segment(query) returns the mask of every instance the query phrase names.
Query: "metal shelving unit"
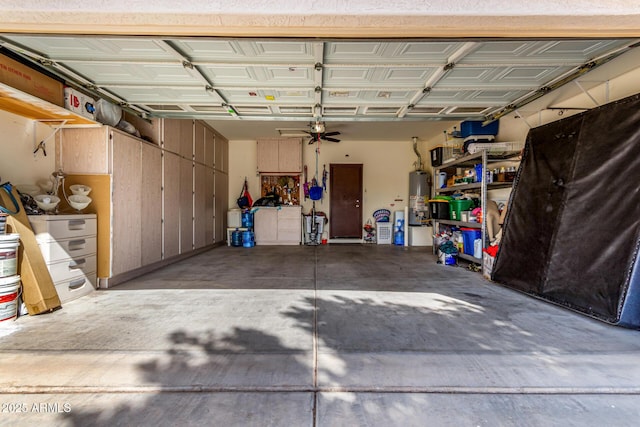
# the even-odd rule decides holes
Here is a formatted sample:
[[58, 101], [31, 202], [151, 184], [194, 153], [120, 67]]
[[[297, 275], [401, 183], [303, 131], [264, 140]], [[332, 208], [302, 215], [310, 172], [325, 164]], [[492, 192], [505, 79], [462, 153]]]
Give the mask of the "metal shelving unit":
[[[488, 244], [488, 240], [486, 227], [486, 213], [485, 208], [487, 204], [487, 195], [490, 190], [512, 187], [513, 182], [500, 182], [486, 183], [486, 172], [490, 164], [501, 162], [509, 162], [520, 161], [513, 159], [519, 156], [519, 152], [514, 152], [498, 155], [489, 154], [486, 149], [479, 152], [467, 155], [433, 168], [433, 177], [434, 189], [433, 194], [450, 194], [472, 190], [480, 190], [483, 221], [481, 223], [450, 220], [446, 220], [432, 219], [434, 232], [438, 232], [440, 225], [447, 225], [459, 227], [477, 228], [481, 230], [482, 247], [486, 248]], [[458, 185], [444, 188], [435, 188], [437, 181], [437, 173], [443, 170], [461, 167], [462, 168], [473, 168], [477, 163], [482, 163], [483, 177], [482, 182], [478, 182]], [[457, 256], [462, 259], [482, 265], [482, 258], [476, 258], [468, 254], [460, 253]], [[434, 244], [434, 252], [438, 251]]]

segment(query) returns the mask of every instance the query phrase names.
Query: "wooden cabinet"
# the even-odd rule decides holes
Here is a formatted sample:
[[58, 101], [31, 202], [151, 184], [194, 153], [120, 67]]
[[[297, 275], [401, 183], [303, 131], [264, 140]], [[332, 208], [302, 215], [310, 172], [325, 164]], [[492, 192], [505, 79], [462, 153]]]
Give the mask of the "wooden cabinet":
[[284, 206], [279, 208], [263, 207], [254, 212], [254, 228], [256, 245], [297, 245], [301, 243], [302, 219], [301, 210], [301, 206]]
[[112, 252], [111, 272], [113, 276], [138, 268], [142, 266], [141, 231], [142, 216], [141, 212], [142, 184], [141, 157], [141, 142], [135, 138], [123, 133], [112, 130], [111, 134], [113, 147], [112, 164], [112, 234], [111, 238]]
[[302, 140], [298, 138], [288, 138], [286, 139], [280, 139], [278, 143], [278, 154], [279, 158], [278, 162], [279, 168], [279, 172], [302, 172]]
[[229, 182], [228, 175], [221, 171], [215, 170], [214, 185], [215, 190], [214, 197], [214, 212], [215, 218], [214, 239], [215, 243], [222, 242], [226, 239], [226, 215], [228, 208], [228, 188]]
[[179, 255], [180, 251], [180, 167], [181, 159], [178, 155], [164, 151], [163, 156], [164, 175], [163, 194], [164, 207], [163, 208], [163, 258], [166, 259]]
[[[215, 163], [216, 153], [215, 149], [216, 145], [216, 136], [214, 131], [207, 127], [204, 127], [204, 165], [211, 167], [215, 167]], [[225, 154], [224, 150], [221, 149], [220, 156], [223, 166], [227, 164], [228, 153]], [[226, 141], [221, 138], [219, 139], [221, 148], [226, 145]]]
[[299, 244], [301, 241], [301, 230], [302, 224], [301, 207], [284, 207], [278, 211], [278, 241], [284, 244]]
[[142, 265], [147, 265], [162, 260], [162, 151], [157, 147], [142, 143], [142, 182], [141, 211], [142, 217], [141, 221]]
[[163, 119], [163, 140], [162, 148], [170, 152], [181, 155], [183, 157], [193, 159], [194, 130], [194, 122], [190, 119]]
[[193, 138], [194, 142], [193, 158], [196, 163], [205, 164], [205, 136], [207, 127], [204, 123], [197, 121], [194, 125], [194, 134]]
[[280, 139], [262, 139], [257, 141], [257, 168], [259, 172], [272, 173], [300, 173], [302, 170], [302, 140], [298, 138], [284, 138]]
[[193, 204], [194, 200], [193, 195], [193, 175], [194, 165], [192, 161], [182, 158], [180, 160], [180, 192], [179, 197], [180, 203], [179, 207], [180, 227], [180, 253], [182, 254], [193, 250]]
[[[215, 242], [215, 226], [216, 222], [215, 207], [215, 174], [213, 169], [207, 168], [205, 171], [205, 244], [208, 245]], [[223, 228], [227, 225], [221, 224]]]
[[75, 128], [65, 129], [60, 133], [61, 137], [56, 140], [56, 169], [63, 168], [66, 173], [83, 174], [87, 173], [94, 174], [106, 174], [110, 173], [110, 161], [111, 146], [109, 142], [109, 134], [107, 126], [99, 128]]
[[206, 192], [207, 181], [206, 178], [207, 169], [203, 164], [196, 163], [194, 170], [194, 230], [193, 243], [195, 249], [202, 248], [207, 244], [206, 239], [206, 226], [208, 219], [206, 215], [206, 206], [208, 199]]
[[260, 208], [254, 212], [254, 231], [255, 235], [254, 238], [257, 245], [273, 244], [277, 242], [278, 234], [278, 213], [277, 208]]
[[66, 186], [76, 183], [92, 186], [93, 190], [90, 196], [93, 200], [86, 213], [98, 213], [98, 277], [101, 286], [110, 286], [144, 271], [145, 266], [174, 259], [223, 240], [228, 200], [228, 172], [213, 168], [217, 158], [222, 168], [228, 164], [228, 141], [204, 124], [187, 120], [167, 120], [167, 126], [162, 124], [164, 143], [170, 150], [166, 150], [108, 126], [86, 129], [63, 129], [57, 142], [56, 168], [62, 168], [67, 175]]

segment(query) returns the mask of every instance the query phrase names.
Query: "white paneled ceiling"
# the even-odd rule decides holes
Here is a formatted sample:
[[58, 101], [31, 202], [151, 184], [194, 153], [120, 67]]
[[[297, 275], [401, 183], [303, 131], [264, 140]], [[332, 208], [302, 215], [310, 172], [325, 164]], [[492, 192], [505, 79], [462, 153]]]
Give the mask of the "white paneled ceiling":
[[350, 121], [400, 121], [494, 119], [555, 89], [632, 48], [636, 40], [625, 39], [495, 40], [384, 40], [252, 39], [5, 35], [0, 38], [0, 45], [37, 63], [81, 88], [119, 103], [148, 116], [185, 117], [213, 120]]

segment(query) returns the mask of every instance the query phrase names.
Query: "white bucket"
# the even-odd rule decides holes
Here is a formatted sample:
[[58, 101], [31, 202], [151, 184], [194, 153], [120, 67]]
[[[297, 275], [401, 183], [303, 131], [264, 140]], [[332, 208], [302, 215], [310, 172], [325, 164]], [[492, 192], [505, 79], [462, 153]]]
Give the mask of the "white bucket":
[[9, 234], [7, 235], [0, 235], [0, 278], [16, 275], [17, 271], [18, 258], [17, 253], [19, 245], [19, 234]]
[[10, 320], [17, 317], [18, 299], [20, 292], [20, 275], [13, 276], [4, 278], [0, 278], [0, 321]]
[[6, 220], [8, 215], [6, 213], [2, 212], [0, 212], [0, 235], [2, 235], [6, 234]]

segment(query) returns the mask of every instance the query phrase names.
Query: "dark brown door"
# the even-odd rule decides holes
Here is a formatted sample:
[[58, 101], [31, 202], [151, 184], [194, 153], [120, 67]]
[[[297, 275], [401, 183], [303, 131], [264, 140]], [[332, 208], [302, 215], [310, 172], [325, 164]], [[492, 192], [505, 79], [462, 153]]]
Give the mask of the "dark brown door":
[[363, 177], [363, 168], [362, 164], [330, 164], [330, 238], [362, 238], [362, 199]]

